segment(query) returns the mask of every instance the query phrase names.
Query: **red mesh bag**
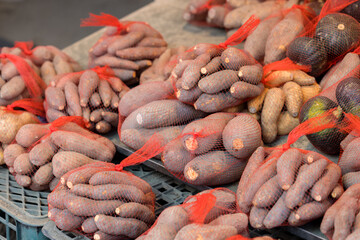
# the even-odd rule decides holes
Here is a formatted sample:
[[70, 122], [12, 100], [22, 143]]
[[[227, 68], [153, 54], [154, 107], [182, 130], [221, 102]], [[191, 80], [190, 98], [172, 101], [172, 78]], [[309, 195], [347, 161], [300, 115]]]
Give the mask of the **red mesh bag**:
[[51, 122], [63, 116], [81, 116], [91, 122], [90, 129], [101, 134], [109, 133], [111, 129], [116, 128], [119, 120], [117, 109], [121, 98], [129, 89], [119, 78], [115, 77], [114, 72], [108, 66], [103, 67], [97, 67], [79, 72], [58, 75], [51, 84], [45, 91], [45, 101], [44, 103], [48, 122]]
[[14, 142], [6, 147], [4, 151], [4, 160], [9, 170], [14, 176], [18, 184], [36, 191], [40, 191], [54, 188], [62, 175], [71, 170], [85, 164], [101, 161], [110, 162], [113, 158], [116, 151], [115, 147], [111, 141], [106, 138], [86, 130], [88, 123], [81, 117], [62, 117], [49, 124], [27, 124], [21, 127], [17, 132]]
[[112, 68], [116, 76], [129, 85], [137, 83], [141, 72], [152, 65], [152, 61], [157, 58], [166, 50], [167, 44], [160, 33], [145, 22], [126, 21], [122, 22], [115, 17], [108, 14], [103, 13], [100, 15], [90, 14], [90, 18], [82, 20], [81, 26], [105, 26], [107, 27], [103, 35], [93, 47], [89, 50], [89, 67], [91, 68], [97, 66], [108, 66]]
[[161, 155], [161, 159], [166, 169], [175, 176], [180, 179], [195, 185], [201, 185], [216, 186], [231, 183], [238, 180], [246, 165], [248, 159], [257, 148], [262, 145], [261, 134], [261, 128], [257, 120], [248, 114], [242, 113], [237, 114], [231, 113], [214, 113], [202, 119], [196, 120], [186, 125], [179, 136], [165, 146]]
[[12, 48], [2, 48], [1, 53], [13, 53], [30, 61], [27, 61], [36, 72], [44, 81], [47, 86], [56, 75], [80, 71], [82, 70], [81, 66], [74, 60], [69, 56], [56, 47], [51, 45], [47, 46], [39, 46], [33, 47], [33, 41], [28, 42], [15, 42], [14, 47]]
[[0, 105], [5, 106], [10, 104], [17, 100], [25, 98], [42, 98], [44, 89], [46, 88], [46, 85], [36, 72], [26, 60], [21, 57], [14, 55], [6, 53], [0, 54], [1, 64], [0, 63], [1, 68], [0, 87], [1, 85], [0, 94]]
[[300, 226], [323, 216], [326, 211], [344, 191], [341, 183], [341, 170], [339, 166], [329, 160], [324, 156], [315, 152], [294, 148], [267, 148], [260, 147], [254, 153], [249, 160], [247, 165], [241, 177], [237, 191], [237, 201], [238, 209], [243, 212], [249, 214], [249, 222], [252, 227], [260, 229], [269, 229], [285, 225], [296, 226]]
[[4, 159], [4, 149], [10, 144], [14, 141], [16, 134], [21, 127], [26, 124], [34, 123], [38, 123], [40, 122], [37, 116], [44, 116], [43, 102], [39, 99], [23, 99], [14, 102], [6, 107], [0, 107], [0, 165], [5, 164]]
[[248, 219], [246, 215], [242, 213], [236, 213], [235, 200], [235, 196], [233, 192], [227, 189], [221, 188], [215, 188], [217, 189], [207, 190], [193, 196], [187, 198], [182, 205], [174, 206], [165, 209], [159, 216], [155, 223], [150, 229], [137, 239], [140, 240], [145, 239], [149, 240], [162, 239], [190, 240], [203, 239], [213, 239], [224, 240], [237, 234], [248, 235]]
[[[135, 239], [148, 229], [155, 221], [154, 207], [155, 201], [155, 196], [150, 185], [143, 180], [126, 171], [125, 167], [141, 163], [157, 152], [150, 152], [146, 145], [144, 147], [117, 165], [110, 163], [97, 162], [85, 165], [68, 172], [62, 176], [60, 182], [53, 192], [48, 197], [49, 211], [48, 216], [62, 230], [78, 232], [91, 238], [98, 239]], [[70, 163], [76, 159], [71, 159], [67, 161]]]
[[274, 239], [268, 236], [264, 236], [252, 238], [248, 238], [244, 236], [240, 235], [236, 235], [236, 236], [231, 237], [225, 240], [251, 240], [249, 239], [256, 240], [272, 240]]
[[360, 184], [355, 184], [348, 188], [344, 193], [326, 212], [324, 216], [321, 224], [320, 229], [329, 239], [334, 240], [338, 240], [342, 239], [351, 240], [359, 239], [360, 235], [359, 224], [359, 204], [358, 204], [360, 196]]

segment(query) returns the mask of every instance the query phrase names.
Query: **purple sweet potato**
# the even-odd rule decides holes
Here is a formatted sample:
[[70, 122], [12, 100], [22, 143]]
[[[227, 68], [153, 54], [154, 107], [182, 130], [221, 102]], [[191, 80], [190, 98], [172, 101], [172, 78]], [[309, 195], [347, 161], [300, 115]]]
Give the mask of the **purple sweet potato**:
[[91, 70], [87, 70], [81, 75], [80, 79], [78, 89], [79, 90], [80, 104], [82, 107], [86, 107], [92, 94], [93, 94], [98, 86], [99, 82], [99, 78], [96, 72], [95, 72]]
[[66, 104], [65, 95], [63, 91], [59, 88], [55, 87], [49, 87], [45, 90], [45, 94], [46, 100], [49, 106], [50, 107], [54, 109], [59, 110], [61, 111], [65, 109]]
[[52, 160], [53, 166], [53, 173], [55, 177], [59, 178], [63, 176], [63, 175], [71, 170], [79, 167], [83, 165], [95, 162], [96, 161], [80, 153], [75, 152], [71, 151], [61, 151], [54, 155], [54, 156]]
[[206, 93], [211, 94], [217, 93], [223, 90], [227, 89], [235, 83], [240, 80], [238, 76], [236, 71], [230, 70], [223, 70], [214, 73], [203, 78], [198, 82], [198, 85], [201, 90]]
[[288, 190], [293, 183], [294, 183], [298, 170], [302, 163], [302, 153], [296, 149], [290, 149], [286, 151], [279, 157], [279, 158], [277, 162], [277, 168], [278, 180], [279, 184], [283, 190]]
[[71, 109], [75, 116], [82, 116], [82, 110], [80, 104], [80, 100], [78, 91], [78, 87], [72, 82], [67, 82], [64, 87], [64, 91], [65, 95], [66, 103], [70, 109]]
[[12, 99], [16, 97], [22, 93], [26, 88], [25, 82], [24, 81], [21, 76], [14, 76], [1, 87], [0, 93], [0, 97], [3, 99], [7, 100]]
[[144, 205], [138, 203], [132, 202], [128, 202], [130, 203], [125, 203], [117, 208], [116, 210], [116, 214], [123, 218], [132, 218], [140, 220], [146, 223], [147, 224], [153, 224], [155, 220], [155, 214], [149, 208]]
[[194, 155], [192, 154], [184, 148], [182, 141], [183, 140], [179, 138], [172, 141], [168, 144], [165, 146], [161, 159], [164, 165], [167, 170], [174, 174], [178, 174], [182, 175], [185, 167], [187, 163], [191, 161], [194, 157]]

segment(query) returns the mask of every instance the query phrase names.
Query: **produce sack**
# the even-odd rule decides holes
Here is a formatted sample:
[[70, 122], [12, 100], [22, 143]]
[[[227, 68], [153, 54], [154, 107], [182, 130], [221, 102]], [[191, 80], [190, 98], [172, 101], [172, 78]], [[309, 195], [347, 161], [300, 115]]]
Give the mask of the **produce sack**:
[[176, 177], [191, 184], [213, 186], [228, 184], [238, 180], [246, 165], [248, 159], [255, 150], [262, 145], [261, 134], [261, 127], [255, 118], [248, 114], [242, 113], [237, 114], [233, 113], [214, 113], [204, 118], [193, 121], [185, 126], [180, 135], [166, 145], [161, 155], [161, 159], [166, 169]]
[[79, 64], [69, 56], [56, 47], [51, 45], [45, 46], [37, 46], [33, 49], [33, 42], [18, 42], [16, 41], [13, 48], [4, 47], [1, 49], [1, 53], [7, 53], [17, 55], [26, 59], [30, 61], [29, 63], [35, 71], [44, 81], [46, 85], [49, 85], [53, 77], [57, 75], [74, 72], [80, 71], [82, 70]]
[[[355, 9], [359, 2], [356, 0], [330, 0], [325, 3], [319, 16], [312, 21], [313, 22], [306, 27], [306, 32], [292, 41], [286, 49], [286, 56], [296, 64], [303, 65], [310, 67], [308, 71], [309, 75], [316, 77], [320, 76], [332, 65], [340, 61], [346, 53], [350, 52], [360, 45], [360, 23], [350, 15], [358, 14], [358, 9]], [[272, 61], [265, 61], [266, 64]], [[274, 59], [278, 61], [282, 59]]]
[[[150, 228], [155, 220], [154, 206], [155, 204], [155, 196], [150, 185], [143, 180], [124, 170], [125, 167], [141, 163], [157, 152], [149, 152], [148, 146], [144, 146], [144, 149], [141, 149], [117, 165], [110, 163], [96, 162], [82, 166], [62, 175], [60, 182], [53, 192], [49, 194], [48, 198], [49, 210], [48, 215], [50, 219], [54, 221], [58, 228], [63, 230], [76, 232], [97, 240], [106, 239], [135, 239]], [[69, 159], [66, 164], [75, 164], [77, 159]]]
[[210, 189], [199, 193], [186, 199], [183, 204], [167, 208], [161, 213], [152, 227], [136, 240], [155, 240], [159, 239], [168, 240], [187, 240], [210, 239], [224, 240], [232, 236], [239, 234], [248, 236], [248, 218], [246, 214], [240, 213], [236, 213], [235, 194], [230, 190], [223, 188]]
[[34, 123], [41, 123], [37, 116], [44, 117], [45, 114], [43, 106], [43, 101], [40, 99], [22, 99], [16, 101], [9, 105], [0, 107], [0, 165], [5, 164], [4, 159], [4, 150], [7, 146], [13, 142], [18, 131], [22, 126], [27, 124]]
[[107, 133], [116, 128], [119, 120], [118, 111], [119, 102], [122, 97], [129, 89], [119, 78], [115, 76], [113, 70], [106, 66], [104, 67], [97, 67], [83, 71], [59, 75], [52, 81], [50, 86], [45, 90], [45, 101], [44, 103], [48, 122], [52, 122], [60, 117], [67, 116], [81, 116], [90, 122], [90, 129], [101, 134]]
[[148, 82], [159, 81], [167, 81], [171, 75], [173, 69], [176, 65], [178, 63], [179, 55], [183, 54], [188, 48], [189, 47], [182, 46], [181, 46], [173, 48], [169, 48], [156, 59], [154, 60], [152, 65], [141, 73], [140, 78], [140, 84], [143, 84]]
[[0, 106], [5, 106], [9, 105], [15, 101], [25, 98], [42, 98], [46, 85], [40, 77], [34, 70], [29, 63], [29, 59], [28, 61], [19, 56], [6, 53], [1, 53], [0, 56], [1, 61], [0, 68], [1, 75], [0, 80]]
[[360, 184], [355, 184], [348, 188], [344, 193], [326, 212], [323, 218], [320, 228], [321, 232], [325, 234], [329, 239], [334, 240], [354, 240], [359, 239], [360, 235], [359, 224], [360, 217], [359, 210], [359, 206], [358, 202], [360, 197]]
[[250, 238], [240, 235], [235, 235], [237, 236], [233, 236], [225, 240], [251, 240], [249, 239], [256, 240], [272, 240], [274, 239], [268, 236], [264, 236], [252, 238]]
[[15, 142], [7, 146], [4, 151], [4, 160], [9, 170], [15, 177], [16, 182], [20, 185], [35, 191], [41, 191], [54, 188], [62, 176], [69, 171], [85, 164], [101, 161], [110, 162], [113, 158], [116, 151], [114, 144], [106, 138], [86, 130], [87, 122], [81, 117], [62, 117], [49, 124], [28, 124], [21, 127], [18, 131], [15, 138]]
[[121, 22], [116, 17], [103, 13], [99, 15], [90, 14], [89, 18], [82, 20], [81, 26], [106, 26], [106, 29], [103, 35], [89, 51], [89, 67], [102, 66], [106, 65], [112, 68], [116, 76], [129, 85], [137, 83], [141, 72], [152, 65], [153, 60], [157, 58], [166, 50], [167, 44], [162, 35], [148, 24], [144, 22], [127, 21]]
[[239, 210], [249, 215], [249, 222], [252, 227], [260, 229], [269, 229], [285, 225], [296, 226], [300, 226], [318, 218], [322, 217], [325, 212], [341, 195], [344, 191], [341, 182], [341, 169], [337, 164], [332, 162], [324, 156], [316, 152], [291, 147], [291, 144], [295, 142], [298, 138], [308, 133], [313, 133], [334, 125], [331, 123], [320, 127], [315, 123], [323, 120], [315, 118], [307, 121], [293, 130], [289, 135], [287, 143], [280, 147], [270, 148], [259, 147], [250, 158], [241, 176], [237, 191], [237, 206]]
[[173, 82], [176, 89], [176, 97], [181, 101], [188, 104], [193, 104], [196, 109], [204, 112], [211, 113], [218, 112], [228, 108], [237, 106], [246, 101], [259, 95], [263, 91], [264, 87], [260, 82], [262, 78], [262, 66], [256, 62], [256, 60], [244, 51], [233, 47], [227, 47], [236, 45], [243, 41], [252, 29], [258, 24], [260, 20], [253, 16], [240, 29], [224, 42], [217, 45], [205, 43], [198, 44], [186, 52], [180, 59], [173, 71]]
[[321, 131], [307, 135], [307, 137], [312, 144], [319, 150], [325, 153], [335, 155], [340, 154], [340, 144], [350, 131], [346, 131], [342, 129], [344, 124], [346, 126], [348, 123], [346, 115], [351, 114], [356, 116], [360, 116], [359, 108], [360, 64], [350, 72], [340, 79], [330, 87], [323, 91], [318, 95], [308, 100], [303, 106], [300, 112], [299, 117], [301, 123], [316, 117], [322, 118], [322, 121], [313, 122], [321, 127], [332, 122], [334, 127], [330, 127]]

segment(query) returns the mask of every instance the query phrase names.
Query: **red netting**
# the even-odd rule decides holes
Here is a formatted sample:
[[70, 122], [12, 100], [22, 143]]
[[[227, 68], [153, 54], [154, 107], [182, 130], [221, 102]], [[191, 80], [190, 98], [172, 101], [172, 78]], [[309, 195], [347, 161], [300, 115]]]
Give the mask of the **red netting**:
[[240, 235], [237, 235], [226, 239], [227, 240], [251, 240], [249, 239], [256, 240], [272, 240], [274, 239], [268, 236], [264, 236], [260, 237], [250, 238]]
[[9, 142], [4, 151], [4, 161], [17, 182], [21, 186], [30, 188], [35, 191], [40, 191], [55, 187], [61, 176], [73, 169], [85, 164], [102, 161], [111, 162], [115, 153], [115, 147], [111, 141], [105, 138], [86, 130], [88, 123], [81, 117], [72, 116], [74, 117], [62, 117], [49, 124], [38, 124], [33, 121], [28, 124], [19, 126], [14, 137], [15, 141]]
[[82, 116], [91, 123], [90, 129], [102, 134], [108, 133], [112, 129], [117, 128], [119, 119], [118, 112], [119, 101], [129, 89], [119, 78], [115, 77], [112, 69], [107, 66], [103, 67], [97, 67], [84, 71], [61, 75], [45, 90], [45, 101], [46, 117], [49, 123], [63, 116]]
[[153, 226], [138, 239], [210, 239], [210, 237], [214, 239], [226, 239], [237, 234], [248, 235], [248, 218], [244, 213], [235, 213], [235, 197], [234, 193], [227, 189], [221, 188], [215, 188], [217, 189], [207, 190], [193, 196], [187, 198], [182, 205], [174, 206], [165, 209], [159, 216]]
[[116, 77], [118, 77], [128, 85], [132, 85], [139, 81], [140, 73], [152, 65], [153, 60], [159, 57], [166, 50], [167, 44], [159, 32], [146, 23], [133, 21], [129, 22], [121, 22], [111, 15], [102, 13], [100, 16], [92, 14], [90, 14], [90, 18], [82, 20], [82, 26], [107, 26], [105, 33], [89, 51], [89, 67], [91, 68], [97, 66], [108, 66], [112, 68]]
[[30, 113], [31, 113], [37, 116], [44, 117], [45, 117], [45, 111], [43, 105], [43, 100], [39, 99], [33, 99], [29, 98], [31, 99], [24, 99], [18, 100], [6, 106], [6, 110], [13, 113], [17, 113], [21, 114], [23, 112], [18, 110], [19, 109], [23, 109]]

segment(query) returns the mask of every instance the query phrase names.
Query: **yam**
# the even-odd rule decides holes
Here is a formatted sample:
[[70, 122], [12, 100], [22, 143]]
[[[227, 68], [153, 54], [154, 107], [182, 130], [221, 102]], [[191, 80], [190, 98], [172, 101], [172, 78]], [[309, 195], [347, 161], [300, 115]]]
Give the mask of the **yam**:
[[217, 93], [223, 90], [227, 89], [239, 80], [239, 78], [236, 71], [230, 70], [223, 70], [214, 73], [203, 78], [198, 82], [198, 86], [202, 91], [206, 93], [211, 94]]
[[4, 151], [4, 158], [5, 164], [9, 167], [13, 167], [15, 159], [20, 155], [24, 153], [26, 153], [26, 151], [21, 145], [17, 144], [11, 144], [7, 146]]
[[256, 97], [252, 99], [247, 102], [248, 107], [248, 111], [251, 113], [254, 113], [259, 112], [262, 108], [264, 100], [268, 91], [268, 88], [265, 88], [261, 93], [261, 94]]
[[280, 197], [282, 193], [282, 191], [281, 187], [278, 182], [280, 176], [276, 175], [263, 184], [256, 193], [252, 202], [253, 205], [258, 208], [268, 208], [274, 205], [276, 202]]
[[267, 86], [274, 87], [278, 87], [282, 85], [287, 82], [292, 81], [294, 77], [294, 74], [290, 71], [281, 70], [279, 71], [274, 71], [269, 74], [265, 77], [265, 85]]
[[82, 218], [72, 214], [69, 210], [65, 209], [58, 213], [55, 217], [55, 223], [57, 227], [65, 231], [69, 231], [74, 230], [80, 227], [83, 221], [83, 219]]
[[216, 226], [206, 225], [193, 224], [189, 224], [181, 229], [177, 234], [174, 240], [195, 240], [199, 239], [216, 240], [225, 240], [229, 237], [234, 236], [238, 233], [235, 227], [227, 225], [220, 225]]
[[36, 166], [41, 166], [51, 161], [52, 158], [58, 150], [56, 146], [51, 142], [49, 138], [46, 138], [46, 139], [32, 148], [29, 153], [29, 158], [31, 163]]
[[149, 225], [153, 224], [155, 220], [155, 214], [149, 208], [144, 205], [138, 203], [132, 202], [128, 203], [125, 203], [117, 208], [116, 210], [116, 214], [120, 216], [118, 217], [125, 218], [132, 218], [137, 219], [144, 222]]
[[192, 88], [197, 84], [200, 79], [201, 75], [201, 68], [205, 66], [210, 62], [211, 58], [209, 53], [205, 53], [201, 55], [200, 55], [195, 59], [193, 60], [191, 64], [188, 64], [182, 75], [182, 88], [186, 90], [188, 90]]
[[163, 163], [165, 168], [172, 173], [178, 175], [183, 175], [183, 172], [186, 165], [188, 163], [194, 158], [193, 154], [192, 154], [184, 148], [182, 141], [179, 137], [165, 146], [161, 159]]
[[114, 41], [108, 46], [107, 50], [109, 54], [113, 55], [115, 54], [117, 50], [126, 49], [134, 46], [140, 41], [144, 38], [145, 35], [144, 32], [141, 32], [137, 31], [135, 32], [130, 32], [124, 35], [120, 35], [116, 37]]
[[83, 165], [95, 162], [96, 161], [80, 153], [75, 152], [71, 151], [61, 151], [54, 155], [54, 156], [52, 160], [53, 166], [53, 173], [55, 177], [59, 178], [63, 176], [63, 175], [71, 170], [79, 167]]
[[312, 198], [319, 202], [324, 200], [328, 198], [334, 188], [335, 188], [341, 177], [341, 170], [339, 166], [333, 163], [330, 163], [326, 168], [324, 173], [322, 177], [315, 183], [311, 190], [311, 194]]
[[300, 124], [298, 116], [297, 118], [293, 117], [288, 111], [284, 111], [280, 113], [280, 117], [278, 118], [277, 127], [277, 134], [280, 135], [287, 135], [296, 127]]
[[94, 233], [99, 230], [98, 229], [94, 220], [94, 217], [90, 217], [83, 221], [83, 222], [81, 226], [81, 230], [85, 233]]
[[278, 182], [282, 189], [287, 191], [294, 182], [297, 175], [298, 170], [302, 163], [302, 153], [296, 149], [288, 149], [281, 155], [277, 161], [277, 170]]
[[64, 90], [66, 102], [67, 105], [71, 110], [74, 114], [76, 116], [82, 116], [82, 110], [80, 104], [80, 100], [78, 91], [78, 87], [72, 82], [67, 82], [64, 87]]
[[82, 107], [86, 107], [92, 94], [93, 94], [98, 86], [99, 82], [99, 78], [96, 72], [95, 72], [91, 70], [87, 70], [81, 75], [78, 87], [80, 100], [80, 104]]
[[48, 185], [50, 182], [54, 177], [52, 171], [52, 164], [51, 162], [42, 166], [37, 170], [33, 176], [33, 182], [39, 185]]
[[233, 84], [230, 89], [230, 92], [233, 97], [240, 99], [246, 99], [256, 97], [260, 95], [264, 88], [263, 84], [254, 85], [246, 82], [245, 82], [240, 81]]
[[118, 50], [117, 50], [115, 54], [120, 58], [131, 60], [135, 60], [150, 59], [155, 59], [159, 57], [166, 49], [166, 47], [160, 47], [156, 48], [148, 47], [131, 47], [133, 48], [129, 48]]
[[229, 47], [221, 53], [221, 62], [223, 66], [227, 69], [237, 71], [239, 71], [242, 66], [248, 65], [252, 65], [256, 63], [254, 59], [252, 57], [242, 50], [233, 47]]
[[0, 97], [3, 99], [7, 100], [12, 99], [16, 97], [22, 93], [26, 88], [25, 82], [24, 81], [21, 76], [14, 76], [1, 87], [0, 92]]
[[281, 226], [289, 216], [290, 214], [290, 210], [287, 206], [285, 202], [286, 196], [287, 196], [287, 192], [283, 192], [282, 196], [281, 196], [265, 217], [263, 223], [266, 228], [269, 229], [276, 227]]

